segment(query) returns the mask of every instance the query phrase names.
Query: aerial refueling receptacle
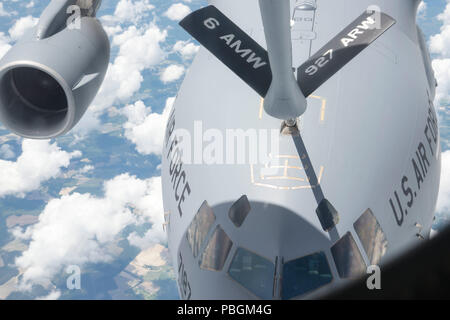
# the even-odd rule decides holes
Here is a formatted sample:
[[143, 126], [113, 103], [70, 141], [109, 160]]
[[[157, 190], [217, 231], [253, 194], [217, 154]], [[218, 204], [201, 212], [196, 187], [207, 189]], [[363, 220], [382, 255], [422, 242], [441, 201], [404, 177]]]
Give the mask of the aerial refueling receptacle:
[[87, 1], [68, 0], [66, 1], [52, 1], [44, 11], [37, 25], [26, 34], [0, 61], [0, 122], [11, 131], [26, 138], [41, 139], [53, 138], [65, 134], [79, 122], [100, 88], [107, 70], [110, 54], [109, 38], [95, 16], [100, 4], [100, 0], [89, 1], [90, 8], [82, 7]]

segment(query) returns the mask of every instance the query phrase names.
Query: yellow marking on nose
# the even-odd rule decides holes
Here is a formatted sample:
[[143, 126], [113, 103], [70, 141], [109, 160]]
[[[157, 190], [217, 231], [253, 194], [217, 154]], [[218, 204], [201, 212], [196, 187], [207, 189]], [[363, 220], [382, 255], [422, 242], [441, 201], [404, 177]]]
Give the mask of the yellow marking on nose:
[[326, 105], [327, 101], [325, 100], [324, 100], [322, 101], [321, 116], [320, 120], [321, 118], [320, 122], [321, 121], [322, 124], [325, 120], [325, 115]]
[[304, 179], [295, 177], [283, 176], [273, 176], [269, 177], [265, 177], [264, 180], [287, 180], [300, 181], [304, 182], [306, 180]]
[[311, 98], [321, 100], [322, 104], [321, 103], [320, 119], [320, 123], [323, 123], [325, 121], [325, 117], [327, 104], [327, 99], [323, 97], [312, 95], [308, 97]]
[[300, 159], [299, 156], [293, 155], [280, 155], [278, 156], [277, 157], [277, 158], [286, 159]]
[[254, 184], [255, 182], [254, 178], [254, 174], [253, 165], [250, 166], [251, 172], [251, 183]]
[[264, 104], [264, 100], [265, 99], [261, 98], [260, 106], [259, 115], [259, 120], [261, 120], [263, 116], [263, 112], [264, 108], [263, 109]]
[[288, 168], [289, 162], [290, 161], [286, 160], [285, 161], [284, 176], [287, 177], [288, 172]]
[[318, 179], [318, 183], [320, 184], [323, 174], [324, 170], [324, 167], [322, 166], [321, 165]]
[[[324, 170], [324, 166], [320, 166], [319, 172], [318, 181], [317, 185], [306, 185], [286, 186], [282, 186], [274, 184], [269, 184], [278, 181], [287, 181], [308, 182], [310, 181], [310, 177], [302, 178], [288, 175], [288, 169], [293, 169], [303, 171], [303, 167], [290, 165], [287, 159], [283, 165], [275, 166], [270, 166], [266, 163], [265, 168], [276, 169], [284, 169], [284, 173], [283, 176], [264, 176], [261, 172], [259, 176], [260, 181], [266, 181], [271, 183], [263, 183], [255, 181], [254, 170], [254, 165], [250, 165], [251, 179], [251, 184], [255, 186], [260, 187], [268, 188], [276, 190], [291, 190], [312, 189], [318, 186], [321, 182], [323, 176]], [[295, 159], [299, 160], [299, 157], [293, 156], [277, 156], [277, 158], [284, 158]]]

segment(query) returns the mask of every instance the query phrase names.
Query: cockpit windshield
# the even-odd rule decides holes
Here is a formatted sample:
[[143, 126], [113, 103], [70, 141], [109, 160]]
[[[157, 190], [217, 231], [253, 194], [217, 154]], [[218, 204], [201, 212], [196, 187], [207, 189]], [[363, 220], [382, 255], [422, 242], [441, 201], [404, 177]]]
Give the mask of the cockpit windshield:
[[260, 256], [242, 248], [238, 248], [236, 252], [228, 272], [231, 277], [244, 287], [262, 299], [272, 299], [273, 295], [273, 289], [275, 266], [272, 262]]
[[283, 299], [290, 299], [305, 294], [329, 283], [332, 281], [332, 274], [325, 255], [322, 251], [311, 255], [287, 262], [283, 266], [282, 298]]

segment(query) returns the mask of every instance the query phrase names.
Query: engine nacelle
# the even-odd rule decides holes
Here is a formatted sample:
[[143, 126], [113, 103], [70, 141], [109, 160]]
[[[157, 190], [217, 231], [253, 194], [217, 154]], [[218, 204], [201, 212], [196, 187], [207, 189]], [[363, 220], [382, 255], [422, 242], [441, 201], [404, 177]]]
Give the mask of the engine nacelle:
[[[65, 134], [78, 123], [97, 93], [104, 79], [108, 66], [110, 54], [109, 38], [92, 10], [76, 10], [78, 1], [74, 0], [65, 1], [53, 0], [43, 13], [37, 26], [27, 33], [0, 61], [0, 122], [11, 131], [26, 138], [43, 139], [53, 138]], [[82, 14], [78, 17], [70, 19], [75, 14]], [[96, 5], [95, 12], [100, 1], [94, 1]]]

